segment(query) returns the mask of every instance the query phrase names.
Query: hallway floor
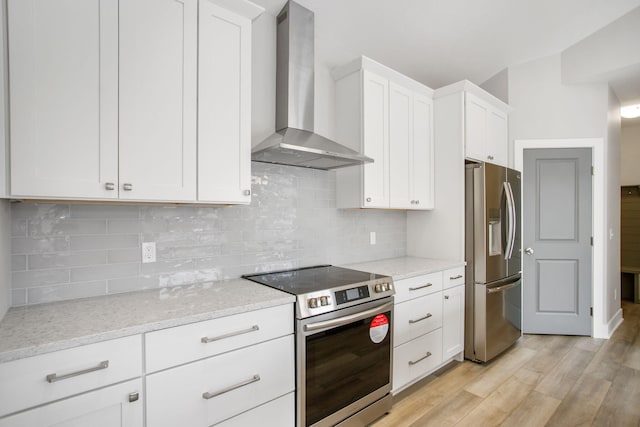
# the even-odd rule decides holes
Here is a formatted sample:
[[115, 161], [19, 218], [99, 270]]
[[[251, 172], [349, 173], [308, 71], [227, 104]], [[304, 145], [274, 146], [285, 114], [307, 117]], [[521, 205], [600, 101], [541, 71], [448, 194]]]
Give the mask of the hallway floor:
[[589, 337], [526, 335], [512, 348], [489, 364], [481, 365], [467, 361], [451, 364], [396, 396], [392, 411], [373, 425], [374, 427], [471, 426], [613, 426], [640, 426], [640, 306], [623, 300], [624, 321], [610, 340], [593, 339]]

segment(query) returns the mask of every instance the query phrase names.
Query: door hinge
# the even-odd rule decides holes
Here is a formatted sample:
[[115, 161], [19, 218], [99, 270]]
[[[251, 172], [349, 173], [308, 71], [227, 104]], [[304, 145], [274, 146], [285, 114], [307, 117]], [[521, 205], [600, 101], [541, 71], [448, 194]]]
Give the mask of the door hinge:
[[593, 236], [591, 236], [590, 239], [590, 245], [593, 246], [594, 242]]
[[590, 307], [590, 316], [593, 317], [593, 307]]
[[591, 175], [593, 176], [595, 175], [594, 166], [591, 166]]

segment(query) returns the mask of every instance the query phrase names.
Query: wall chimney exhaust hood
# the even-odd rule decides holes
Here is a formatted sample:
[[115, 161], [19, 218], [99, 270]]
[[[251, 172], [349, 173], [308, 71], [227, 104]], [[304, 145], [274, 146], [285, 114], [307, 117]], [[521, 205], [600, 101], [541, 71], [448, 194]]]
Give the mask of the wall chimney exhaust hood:
[[290, 0], [283, 8], [277, 18], [277, 61], [276, 84], [276, 132], [252, 149], [252, 161], [264, 162], [327, 170], [373, 162], [372, 159], [313, 132], [314, 124], [314, 16], [313, 12]]

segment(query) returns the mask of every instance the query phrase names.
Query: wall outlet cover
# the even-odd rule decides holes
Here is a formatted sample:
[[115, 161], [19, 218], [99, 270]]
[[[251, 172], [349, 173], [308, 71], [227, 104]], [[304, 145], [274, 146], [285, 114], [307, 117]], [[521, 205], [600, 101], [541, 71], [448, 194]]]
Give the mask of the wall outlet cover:
[[371, 231], [370, 234], [370, 245], [375, 245], [376, 243], [376, 233], [375, 231]]
[[149, 263], [156, 262], [156, 243], [154, 242], [143, 242], [142, 245], [142, 263]]

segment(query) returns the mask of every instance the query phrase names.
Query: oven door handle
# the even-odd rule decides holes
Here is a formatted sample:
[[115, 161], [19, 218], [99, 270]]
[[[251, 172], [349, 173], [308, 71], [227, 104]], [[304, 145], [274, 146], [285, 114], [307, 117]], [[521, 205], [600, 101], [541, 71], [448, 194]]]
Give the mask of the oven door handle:
[[362, 312], [360, 312], [334, 319], [304, 325], [305, 332], [311, 332], [320, 330], [333, 328], [345, 325], [389, 310], [393, 308], [393, 302], [389, 302]]

